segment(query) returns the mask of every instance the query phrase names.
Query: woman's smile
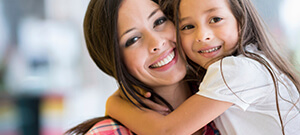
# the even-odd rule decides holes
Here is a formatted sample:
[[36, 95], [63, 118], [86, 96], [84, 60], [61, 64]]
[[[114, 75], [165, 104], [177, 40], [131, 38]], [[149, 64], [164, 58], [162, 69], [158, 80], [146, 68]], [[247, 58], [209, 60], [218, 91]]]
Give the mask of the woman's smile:
[[166, 65], [172, 61], [172, 59], [173, 61], [175, 57], [175, 53], [174, 49], [170, 52], [168, 52], [167, 56], [163, 56], [159, 59], [155, 63], [150, 65], [149, 67], [152, 68], [159, 68]]
[[[185, 77], [186, 73], [186, 66], [183, 58], [179, 57], [176, 47], [176, 30], [173, 23], [165, 16], [158, 5], [152, 1], [144, 0], [127, 0], [120, 6], [118, 18], [119, 44], [121, 49], [123, 60], [126, 67], [130, 74], [145, 84], [154, 88], [162, 87], [177, 83]], [[131, 6], [133, 5], [140, 5], [138, 6]]]

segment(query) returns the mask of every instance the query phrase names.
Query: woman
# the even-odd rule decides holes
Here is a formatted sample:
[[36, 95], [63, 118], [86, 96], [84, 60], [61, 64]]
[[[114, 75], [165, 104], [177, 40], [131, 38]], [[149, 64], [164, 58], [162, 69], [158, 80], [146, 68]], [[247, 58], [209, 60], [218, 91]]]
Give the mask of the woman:
[[[141, 98], [144, 92], [150, 92], [152, 101], [167, 107], [168, 109], [160, 113], [166, 114], [170, 111], [172, 111], [191, 95], [194, 94], [197, 87], [193, 87], [189, 81], [183, 81], [187, 73], [186, 65], [184, 59], [179, 54], [176, 44], [175, 28], [173, 23], [165, 16], [156, 2], [149, 0], [91, 0], [87, 10], [84, 22], [84, 31], [86, 42], [90, 55], [99, 68], [104, 72], [116, 79], [120, 87], [118, 93], [138, 107], [140, 105], [144, 107], [149, 108]], [[111, 133], [122, 134], [132, 134], [128, 129], [118, 124], [115, 130], [102, 128], [108, 123], [113, 122], [112, 119], [104, 118], [97, 118], [86, 122], [68, 131], [67, 134], [75, 133], [80, 134], [86, 133], [89, 134], [107, 134]], [[210, 129], [204, 133], [213, 133], [211, 126], [206, 126]]]

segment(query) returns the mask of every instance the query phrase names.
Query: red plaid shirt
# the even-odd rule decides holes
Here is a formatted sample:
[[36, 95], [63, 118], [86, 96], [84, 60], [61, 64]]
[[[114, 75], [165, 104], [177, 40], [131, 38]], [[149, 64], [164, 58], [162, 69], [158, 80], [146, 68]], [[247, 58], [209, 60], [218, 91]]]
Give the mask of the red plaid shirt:
[[[112, 119], [108, 119], [110, 118], [103, 120], [97, 123], [88, 131], [86, 135], [135, 135], [129, 129], [120, 124], [119, 124]], [[210, 123], [204, 127], [204, 131], [203, 135], [220, 135], [219, 131], [218, 131], [213, 122]]]

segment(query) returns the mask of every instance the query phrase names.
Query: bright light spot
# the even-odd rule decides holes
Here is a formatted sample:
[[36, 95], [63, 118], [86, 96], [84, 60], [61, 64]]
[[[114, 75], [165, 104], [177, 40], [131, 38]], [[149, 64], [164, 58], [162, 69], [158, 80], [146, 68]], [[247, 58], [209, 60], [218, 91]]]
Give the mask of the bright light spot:
[[300, 27], [300, 16], [299, 18], [300, 12], [300, 1], [298, 0], [283, 0], [280, 8], [281, 10], [280, 15], [280, 19], [287, 28], [288, 26], [288, 29], [291, 29]]

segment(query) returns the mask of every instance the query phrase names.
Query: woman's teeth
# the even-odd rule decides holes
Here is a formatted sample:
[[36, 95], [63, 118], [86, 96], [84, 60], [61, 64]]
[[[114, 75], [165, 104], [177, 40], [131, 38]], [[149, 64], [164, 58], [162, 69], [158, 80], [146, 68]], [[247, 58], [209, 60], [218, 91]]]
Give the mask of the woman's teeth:
[[152, 68], [157, 68], [165, 65], [172, 61], [172, 60], [175, 56], [175, 54], [173, 50], [169, 55], [160, 61], [150, 66]]
[[215, 47], [207, 50], [200, 50], [199, 53], [210, 53], [218, 50], [222, 47], [221, 46], [217, 46], [219, 47]]

